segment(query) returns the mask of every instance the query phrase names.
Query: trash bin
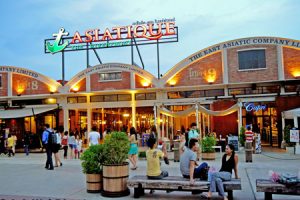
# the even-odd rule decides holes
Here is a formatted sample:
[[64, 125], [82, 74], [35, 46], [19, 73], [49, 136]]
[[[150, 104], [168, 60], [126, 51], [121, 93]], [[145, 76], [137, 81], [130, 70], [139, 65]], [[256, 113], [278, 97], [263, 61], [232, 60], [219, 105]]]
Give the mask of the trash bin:
[[246, 142], [245, 145], [245, 154], [246, 162], [252, 162], [252, 143], [250, 142]]
[[180, 160], [180, 153], [179, 149], [180, 145], [180, 141], [178, 141], [174, 140], [174, 145], [173, 149], [174, 153], [174, 162], [179, 162]]

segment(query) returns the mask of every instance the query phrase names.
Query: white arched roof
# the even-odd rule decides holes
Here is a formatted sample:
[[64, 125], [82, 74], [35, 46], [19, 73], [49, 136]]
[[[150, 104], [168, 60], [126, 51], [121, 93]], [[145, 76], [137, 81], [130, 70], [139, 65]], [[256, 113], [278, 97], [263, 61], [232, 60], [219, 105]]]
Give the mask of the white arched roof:
[[67, 86], [70, 88], [75, 84], [82, 80], [82, 79], [86, 78], [86, 76], [99, 72], [119, 71], [123, 71], [132, 72], [140, 76], [150, 82], [154, 85], [157, 85], [158, 83], [158, 79], [150, 73], [136, 66], [127, 64], [119, 63], [105, 63], [107, 64], [102, 64], [91, 67], [84, 70], [75, 75], [66, 85]]
[[27, 69], [19, 67], [9, 66], [0, 66], [0, 72], [4, 72], [17, 74], [27, 76], [31, 78], [33, 78], [44, 83], [50, 87], [50, 88], [54, 88], [57, 90], [55, 91], [60, 91], [62, 85], [55, 80], [51, 78], [37, 72]]

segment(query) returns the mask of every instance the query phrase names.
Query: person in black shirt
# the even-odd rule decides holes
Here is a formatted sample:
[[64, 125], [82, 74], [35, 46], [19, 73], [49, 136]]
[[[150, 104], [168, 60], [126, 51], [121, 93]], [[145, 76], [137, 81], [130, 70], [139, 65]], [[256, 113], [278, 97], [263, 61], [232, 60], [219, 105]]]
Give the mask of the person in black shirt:
[[225, 199], [223, 200], [228, 200], [226, 195], [225, 194], [223, 184], [222, 180], [223, 181], [227, 181], [231, 180], [232, 174], [232, 170], [234, 170], [236, 180], [238, 177], [238, 168], [237, 170], [238, 162], [238, 155], [235, 154], [234, 147], [231, 143], [226, 146], [226, 153], [223, 155], [222, 160], [222, 165], [220, 171], [212, 174], [211, 177], [210, 183], [210, 187], [209, 191], [207, 195], [208, 198], [211, 198], [212, 194], [212, 192], [216, 192], [217, 187], [219, 191], [219, 195], [223, 197]]
[[23, 140], [24, 144], [24, 151], [27, 157], [29, 154], [29, 150], [30, 140], [30, 136], [28, 132], [25, 132]]

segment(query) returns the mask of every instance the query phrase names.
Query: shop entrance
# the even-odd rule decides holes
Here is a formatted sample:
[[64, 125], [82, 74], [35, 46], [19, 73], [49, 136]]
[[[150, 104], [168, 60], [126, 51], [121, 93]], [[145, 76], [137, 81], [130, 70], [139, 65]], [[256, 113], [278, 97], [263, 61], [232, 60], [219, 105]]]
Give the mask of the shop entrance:
[[252, 127], [252, 132], [260, 134], [261, 138], [261, 142], [263, 146], [279, 147], [278, 140], [277, 115], [276, 109], [274, 103], [261, 103], [259, 104], [254, 104], [257, 105], [266, 105], [266, 109], [254, 110], [256, 109], [250, 110], [243, 107], [243, 121], [242, 125], [245, 127], [249, 125]]

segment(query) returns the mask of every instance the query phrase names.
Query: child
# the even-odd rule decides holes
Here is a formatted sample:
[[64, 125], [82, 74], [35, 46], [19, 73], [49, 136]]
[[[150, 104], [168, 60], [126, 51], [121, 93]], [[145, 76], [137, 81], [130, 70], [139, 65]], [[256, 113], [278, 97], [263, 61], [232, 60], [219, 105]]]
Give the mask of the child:
[[80, 158], [80, 154], [82, 151], [82, 140], [77, 134], [76, 138], [76, 142], [75, 155], [75, 159], [78, 158], [79, 159]]

